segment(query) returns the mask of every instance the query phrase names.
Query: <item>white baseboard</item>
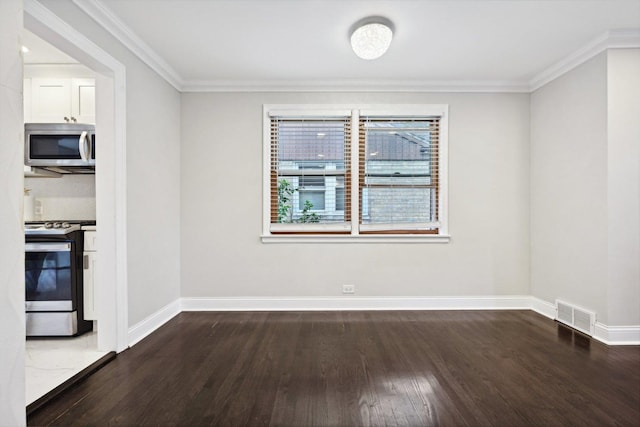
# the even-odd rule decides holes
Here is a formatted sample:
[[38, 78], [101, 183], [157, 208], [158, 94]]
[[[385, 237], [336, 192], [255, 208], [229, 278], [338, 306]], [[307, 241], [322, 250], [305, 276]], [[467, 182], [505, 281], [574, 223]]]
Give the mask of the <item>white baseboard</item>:
[[555, 304], [545, 301], [536, 297], [530, 296], [530, 309], [542, 315], [551, 319], [556, 319], [556, 309]]
[[504, 309], [530, 309], [530, 296], [478, 296], [475, 297], [331, 297], [249, 298], [181, 298], [181, 305], [182, 311], [325, 311], [348, 310], [481, 310]]
[[608, 326], [596, 321], [595, 327], [594, 338], [608, 345], [640, 345], [640, 326]]
[[[640, 325], [632, 326], [609, 326], [596, 321], [594, 331], [593, 338], [607, 345], [640, 345]], [[543, 300], [532, 296], [531, 299], [531, 309], [540, 314], [555, 320], [557, 315], [555, 304]]]
[[[551, 319], [556, 318], [556, 309], [554, 304], [532, 296], [463, 296], [461, 297], [294, 297], [281, 298], [273, 297], [240, 298], [236, 297], [208, 298], [181, 298], [167, 305], [129, 329], [128, 340], [131, 347], [182, 311], [328, 311], [351, 310], [532, 310]], [[640, 345], [640, 326], [608, 326], [598, 322], [595, 327], [595, 332], [593, 338], [608, 345]]]
[[180, 299], [177, 299], [128, 329], [128, 340], [129, 346], [133, 346], [147, 336], [153, 332], [182, 311], [181, 308]]

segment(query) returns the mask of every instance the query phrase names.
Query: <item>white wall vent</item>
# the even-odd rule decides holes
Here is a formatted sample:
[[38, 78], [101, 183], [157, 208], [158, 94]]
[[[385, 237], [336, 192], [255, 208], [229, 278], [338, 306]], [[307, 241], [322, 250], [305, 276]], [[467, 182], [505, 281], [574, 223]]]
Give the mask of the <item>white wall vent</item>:
[[588, 335], [593, 336], [595, 328], [596, 317], [596, 313], [556, 299], [556, 320], [582, 332]]

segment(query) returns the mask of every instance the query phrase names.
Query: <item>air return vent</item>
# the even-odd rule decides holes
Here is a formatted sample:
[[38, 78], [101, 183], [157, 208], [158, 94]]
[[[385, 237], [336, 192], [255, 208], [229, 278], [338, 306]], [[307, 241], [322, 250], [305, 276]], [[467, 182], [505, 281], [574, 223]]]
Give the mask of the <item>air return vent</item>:
[[592, 336], [594, 332], [596, 316], [594, 312], [589, 311], [568, 303], [556, 299], [556, 320], [582, 332], [588, 335]]

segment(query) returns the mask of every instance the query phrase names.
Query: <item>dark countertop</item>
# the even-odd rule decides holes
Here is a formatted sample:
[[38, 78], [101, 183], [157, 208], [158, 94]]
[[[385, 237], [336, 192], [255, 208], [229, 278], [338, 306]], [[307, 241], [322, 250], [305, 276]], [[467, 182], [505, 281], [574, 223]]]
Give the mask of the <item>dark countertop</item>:
[[96, 225], [96, 220], [70, 220], [66, 219], [64, 220], [47, 220], [29, 221], [25, 221], [25, 224], [41, 224], [47, 222], [67, 222], [71, 224], [80, 224], [81, 226], [85, 226]]

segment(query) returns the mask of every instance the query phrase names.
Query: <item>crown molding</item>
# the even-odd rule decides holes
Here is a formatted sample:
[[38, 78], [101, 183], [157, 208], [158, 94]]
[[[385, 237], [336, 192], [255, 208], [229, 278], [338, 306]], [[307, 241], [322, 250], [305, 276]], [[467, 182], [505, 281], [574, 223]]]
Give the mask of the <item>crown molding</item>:
[[527, 82], [499, 81], [413, 81], [405, 80], [401, 81], [379, 80], [360, 81], [338, 80], [297, 80], [277, 81], [273, 80], [253, 81], [213, 80], [209, 81], [186, 81], [182, 87], [182, 92], [462, 92], [485, 93], [507, 92], [514, 93], [529, 93], [529, 87]]
[[529, 82], [529, 91], [533, 92], [604, 51], [608, 49], [633, 48], [640, 48], [640, 30], [636, 29], [631, 29], [627, 30], [613, 30], [607, 31], [570, 55], [534, 76]]
[[71, 0], [75, 4], [98, 23], [158, 74], [179, 91], [182, 91], [183, 81], [180, 75], [170, 65], [123, 22], [106, 6], [100, 0]]

